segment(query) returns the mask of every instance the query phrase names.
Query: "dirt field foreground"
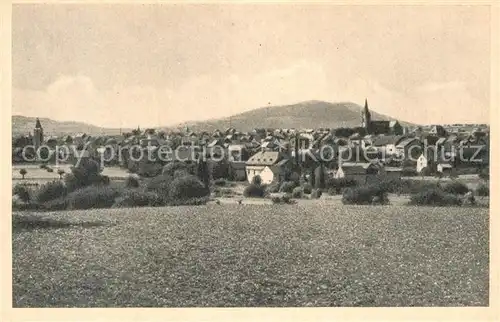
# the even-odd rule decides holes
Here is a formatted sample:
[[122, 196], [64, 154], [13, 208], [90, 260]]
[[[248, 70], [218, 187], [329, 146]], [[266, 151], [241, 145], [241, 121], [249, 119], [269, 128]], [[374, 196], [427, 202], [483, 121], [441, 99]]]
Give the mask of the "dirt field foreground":
[[445, 208], [394, 206], [328, 206], [323, 203], [293, 205], [241, 205], [229, 204], [188, 207], [95, 210], [39, 214], [13, 213], [13, 307], [137, 307], [326, 306], [488, 306], [489, 254], [488, 208]]

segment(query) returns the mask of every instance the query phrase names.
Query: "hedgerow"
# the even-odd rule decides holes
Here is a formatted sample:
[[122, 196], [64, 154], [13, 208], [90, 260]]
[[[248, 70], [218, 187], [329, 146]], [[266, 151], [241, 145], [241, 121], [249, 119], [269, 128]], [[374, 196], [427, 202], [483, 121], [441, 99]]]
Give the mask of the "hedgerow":
[[65, 185], [59, 180], [48, 182], [42, 185], [38, 189], [35, 194], [35, 198], [34, 198], [37, 203], [42, 203], [53, 200], [58, 198], [63, 197], [67, 194], [67, 189]]
[[355, 204], [359, 205], [380, 204], [387, 204], [389, 201], [387, 196], [387, 192], [382, 185], [370, 185], [366, 186], [346, 188], [343, 194], [342, 199], [343, 204]]
[[437, 206], [458, 206], [462, 204], [462, 201], [459, 196], [454, 194], [448, 193], [439, 188], [435, 188], [419, 192], [411, 195], [410, 200], [410, 205], [414, 205]]

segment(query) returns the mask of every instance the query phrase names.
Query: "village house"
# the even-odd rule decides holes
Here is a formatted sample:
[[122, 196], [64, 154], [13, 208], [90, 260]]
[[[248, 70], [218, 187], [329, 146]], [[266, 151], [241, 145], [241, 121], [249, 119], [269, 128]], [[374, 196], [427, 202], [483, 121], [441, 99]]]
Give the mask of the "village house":
[[246, 161], [246, 174], [248, 182], [252, 182], [253, 178], [257, 175], [261, 177], [263, 184], [269, 184], [273, 182], [278, 182], [284, 180], [291, 170], [291, 160], [283, 153], [275, 151], [261, 151], [250, 157], [248, 161]]
[[447, 133], [443, 126], [439, 125], [431, 125], [430, 130], [429, 128], [429, 133], [435, 135], [439, 137], [442, 137], [446, 136]]
[[399, 141], [395, 146], [396, 150], [396, 154], [400, 159], [407, 160], [417, 160], [419, 156], [422, 152], [422, 143], [418, 138], [410, 137], [409, 138], [405, 138]]
[[160, 146], [160, 142], [158, 138], [154, 135], [150, 134], [148, 134], [146, 138], [143, 138], [139, 140], [139, 145], [140, 143], [141, 147], [154, 146]]
[[228, 154], [228, 160], [231, 161], [247, 161], [249, 157], [249, 153], [247, 148], [246, 145], [240, 144], [233, 144], [229, 145], [227, 150]]
[[246, 161], [229, 161], [229, 172], [228, 174], [230, 179], [234, 181], [245, 181], [247, 176], [246, 167]]
[[335, 173], [334, 178], [338, 179], [345, 178], [356, 180], [359, 185], [365, 184], [379, 180], [379, 176], [383, 173], [383, 165], [378, 162], [342, 162]]
[[382, 161], [382, 155], [377, 149], [373, 147], [369, 147], [364, 149], [357, 147], [343, 147], [339, 149], [339, 163], [345, 162], [356, 163], [360, 162], [363, 163], [367, 163], [375, 161]]
[[47, 146], [51, 149], [55, 149], [58, 144], [58, 138], [55, 136], [48, 136], [45, 141], [45, 145]]
[[374, 137], [371, 146], [374, 147], [384, 155], [391, 156], [397, 154], [397, 150], [396, 145], [404, 138], [403, 136], [387, 135], [379, 135], [381, 136]]
[[431, 146], [432, 147], [427, 147], [420, 155], [417, 160], [416, 169], [417, 172], [420, 173], [426, 168], [428, 168], [432, 169], [435, 165], [437, 161], [436, 154], [436, 148]]
[[75, 135], [73, 139], [73, 143], [78, 146], [84, 146], [87, 141], [88, 135], [84, 133], [79, 133]]
[[71, 135], [66, 135], [61, 138], [61, 143], [64, 144], [72, 144], [73, 142], [73, 137], [72, 139]]

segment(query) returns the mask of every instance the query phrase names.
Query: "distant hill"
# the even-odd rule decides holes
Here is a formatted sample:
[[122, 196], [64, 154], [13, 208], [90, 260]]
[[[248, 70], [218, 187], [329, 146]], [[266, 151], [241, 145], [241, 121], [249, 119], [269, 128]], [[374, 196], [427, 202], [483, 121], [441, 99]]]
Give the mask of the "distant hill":
[[[46, 135], [57, 135], [55, 136], [70, 134], [80, 133], [80, 132], [92, 135], [116, 135], [120, 133], [120, 129], [112, 128], [104, 128], [84, 123], [71, 121], [57, 121], [47, 118], [39, 118]], [[31, 132], [32, 134], [36, 119], [35, 117], [29, 117], [17, 115], [12, 115], [12, 135], [26, 135]], [[122, 129], [123, 132], [131, 130], [129, 129]]]
[[[238, 114], [227, 118], [193, 122], [185, 122], [174, 127], [170, 126], [161, 129], [171, 129], [188, 126], [192, 131], [212, 131], [216, 129], [224, 130], [230, 126], [240, 131], [250, 131], [256, 128], [294, 128], [298, 129], [352, 127], [360, 126], [360, 118], [361, 106], [350, 102], [332, 103], [320, 101], [308, 101], [290, 105], [264, 107]], [[120, 129], [114, 128], [104, 128], [80, 122], [57, 121], [46, 118], [40, 118], [44, 131], [48, 135], [58, 135], [73, 134], [81, 132], [93, 135], [116, 135], [120, 133]], [[33, 131], [36, 118], [14, 115], [12, 119], [12, 135], [27, 134]], [[396, 120], [393, 118], [370, 110], [373, 120]], [[414, 125], [407, 122], [399, 121], [403, 125]], [[128, 132], [132, 129], [122, 129], [122, 132]]]
[[[225, 129], [230, 126], [241, 131], [249, 131], [255, 128], [295, 128], [299, 129], [310, 128], [327, 128], [350, 127], [360, 126], [360, 115], [362, 107], [354, 103], [348, 102], [332, 103], [321, 101], [308, 101], [290, 105], [264, 107], [249, 111], [226, 118], [196, 122], [186, 122], [179, 125], [179, 127], [183, 127], [188, 126], [191, 130], [196, 131], [204, 130], [211, 131], [217, 129]], [[373, 120], [396, 120], [393, 118], [370, 110]], [[412, 125], [414, 124], [397, 120], [403, 125]]]

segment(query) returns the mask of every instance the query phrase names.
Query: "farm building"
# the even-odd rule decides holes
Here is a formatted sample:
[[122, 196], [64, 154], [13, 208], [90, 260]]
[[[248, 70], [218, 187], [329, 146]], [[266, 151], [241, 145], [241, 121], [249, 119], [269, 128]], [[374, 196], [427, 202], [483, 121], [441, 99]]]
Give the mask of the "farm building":
[[389, 179], [400, 179], [402, 176], [403, 171], [403, 167], [391, 167], [387, 166], [385, 167], [380, 169], [380, 174]]
[[229, 161], [247, 161], [249, 157], [248, 152], [246, 145], [240, 144], [232, 144], [228, 146], [228, 157]]
[[422, 146], [421, 141], [417, 138], [404, 138], [397, 143], [395, 147], [396, 149], [396, 154], [400, 157], [406, 159], [412, 159], [414, 160], [418, 158], [422, 151]]
[[242, 181], [246, 180], [247, 175], [246, 170], [246, 161], [230, 161], [229, 164], [229, 176], [232, 180], [237, 181]]
[[402, 136], [390, 135], [379, 135], [381, 136], [374, 137], [372, 141], [372, 146], [377, 148], [380, 152], [385, 153], [385, 155], [393, 155], [397, 153], [396, 145], [404, 138]]
[[255, 175], [260, 175], [263, 184], [269, 184], [273, 182], [279, 181], [286, 177], [291, 168], [291, 160], [282, 153], [274, 151], [261, 151], [252, 156], [246, 163], [246, 173], [247, 179], [250, 183]]
[[383, 167], [380, 163], [376, 162], [345, 162], [340, 164], [338, 169], [334, 177], [338, 179], [343, 178], [347, 178], [356, 180], [360, 184], [365, 184], [378, 179], [379, 176], [384, 173], [383, 171]]

